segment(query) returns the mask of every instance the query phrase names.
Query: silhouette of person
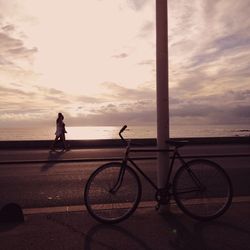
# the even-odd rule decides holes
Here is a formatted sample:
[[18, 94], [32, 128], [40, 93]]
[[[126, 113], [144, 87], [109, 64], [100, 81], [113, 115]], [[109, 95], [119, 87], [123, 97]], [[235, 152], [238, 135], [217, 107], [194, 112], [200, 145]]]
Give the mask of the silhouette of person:
[[67, 133], [65, 126], [65, 125], [64, 121], [63, 123], [64, 117], [62, 113], [58, 113], [58, 117], [56, 121], [56, 129], [55, 136], [56, 134], [54, 141], [52, 145], [51, 150], [53, 150], [55, 149], [55, 145], [60, 138], [61, 143], [62, 142], [64, 150], [67, 150], [68, 148], [65, 141], [66, 141], [65, 134], [66, 133]]

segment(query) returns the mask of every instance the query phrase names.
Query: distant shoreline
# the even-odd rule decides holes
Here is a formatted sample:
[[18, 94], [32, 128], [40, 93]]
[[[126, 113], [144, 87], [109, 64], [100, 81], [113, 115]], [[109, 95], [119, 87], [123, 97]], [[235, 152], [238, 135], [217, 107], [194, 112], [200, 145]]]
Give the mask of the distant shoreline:
[[[249, 125], [231, 125], [208, 125], [204, 126], [196, 125], [180, 125], [170, 126], [169, 130], [170, 136], [174, 138], [195, 137], [244, 137], [248, 137], [250, 133]], [[40, 126], [32, 128], [0, 128], [0, 141], [31, 141], [54, 140], [55, 127], [38, 127]], [[101, 126], [85, 127], [87, 126], [79, 127], [67, 127], [66, 139], [74, 141], [77, 140], [83, 141], [86, 140], [97, 140], [110, 139], [114, 140], [119, 138], [118, 134], [121, 128], [120, 126]], [[143, 125], [139, 126], [129, 126], [124, 133], [125, 138], [156, 138], [157, 134], [157, 130], [156, 126], [146, 126]]]
[[[241, 137], [236, 136], [234, 137], [203, 137], [181, 138], [172, 138], [172, 140], [188, 140], [192, 146], [192, 144], [250, 144], [250, 137], [245, 136]], [[93, 139], [91, 140], [67, 140], [67, 141], [72, 149], [84, 148], [88, 149], [95, 148], [110, 148], [123, 147], [126, 145], [119, 139], [101, 139], [97, 140]], [[35, 149], [49, 149], [53, 140], [24, 140], [22, 141], [0, 141], [0, 150], [11, 149], [18, 149], [22, 150]], [[132, 138], [133, 142], [141, 144], [148, 147], [152, 147], [156, 146], [156, 138], [145, 138], [143, 139], [133, 139]]]

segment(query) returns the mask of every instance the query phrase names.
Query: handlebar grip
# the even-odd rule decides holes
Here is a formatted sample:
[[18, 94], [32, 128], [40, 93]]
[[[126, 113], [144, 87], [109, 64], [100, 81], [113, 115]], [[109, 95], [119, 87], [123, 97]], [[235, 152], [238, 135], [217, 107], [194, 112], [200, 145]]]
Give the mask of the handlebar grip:
[[121, 129], [119, 133], [120, 135], [127, 127], [127, 125], [124, 125]]

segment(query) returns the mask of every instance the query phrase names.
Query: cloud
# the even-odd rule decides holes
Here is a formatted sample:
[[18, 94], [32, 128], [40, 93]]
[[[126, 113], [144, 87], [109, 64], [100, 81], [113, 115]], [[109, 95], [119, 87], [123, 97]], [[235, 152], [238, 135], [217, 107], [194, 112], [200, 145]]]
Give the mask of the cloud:
[[142, 124], [154, 124], [156, 119], [155, 120], [155, 115], [156, 115], [154, 110], [148, 111], [139, 111], [141, 110], [128, 112], [121, 111], [116, 113], [116, 115], [115, 116], [111, 109], [110, 112], [91, 114], [87, 116], [83, 115], [75, 117], [67, 116], [67, 120], [73, 125], [78, 125], [82, 126], [83, 124], [87, 126], [99, 125], [106, 126], [104, 125], [111, 126], [116, 126], [114, 125], [120, 126], [124, 124], [135, 125]]
[[148, 0], [127, 0], [130, 7], [137, 11], [143, 10], [141, 9], [150, 1]]
[[[0, 74], [1, 110], [0, 121], [11, 121], [11, 117], [17, 122], [54, 119], [54, 115], [59, 110], [64, 112], [71, 124], [105, 125], [120, 124], [125, 122], [138, 123], [152, 123], [156, 122], [155, 61], [155, 16], [154, 1], [144, 0], [130, 0], [107, 4], [102, 1], [91, 1], [88, 7], [98, 12], [99, 21], [94, 23], [90, 30], [88, 21], [93, 19], [88, 10], [82, 14], [81, 8], [86, 7], [81, 0], [76, 7], [65, 3], [61, 6], [62, 11], [55, 22], [53, 9], [47, 15], [46, 11], [35, 21], [41, 21], [34, 33], [28, 32], [34, 28], [30, 24], [29, 15], [25, 16], [25, 9], [20, 1], [18, 12], [13, 0], [12, 4], [0, 0]], [[237, 1], [227, 0], [210, 1], [210, 0], [179, 1], [169, 0], [169, 48], [170, 86], [170, 106], [171, 122], [195, 124], [250, 122], [249, 112], [250, 94], [249, 84], [250, 80], [250, 21], [248, 17], [250, 12], [250, 4], [244, 0]], [[32, 6], [36, 16], [48, 7], [44, 1], [39, 1], [40, 7]], [[33, 60], [39, 58], [37, 65], [41, 67], [44, 78], [40, 79], [40, 75], [32, 68]], [[75, 14], [64, 26], [60, 25], [69, 11]], [[47, 30], [51, 31], [49, 44], [46, 39], [41, 43]], [[28, 39], [29, 34], [35, 40]], [[55, 1], [53, 8], [58, 5]], [[114, 15], [110, 15], [112, 9]]]
[[1, 69], [6, 71], [6, 73], [10, 72], [11, 74], [11, 70], [17, 70], [15, 69], [24, 70], [30, 69], [28, 65], [32, 65], [33, 58], [34, 56], [38, 51], [39, 50], [35, 47], [31, 48], [26, 48], [25, 43], [22, 39], [15, 37], [16, 35], [14, 31], [16, 30], [14, 25], [13, 24], [10, 24], [0, 27], [0, 65], [8, 67]]
[[120, 125], [124, 123], [134, 124], [135, 125], [139, 123], [154, 124], [156, 120], [156, 116], [155, 93], [154, 89], [148, 87], [142, 86], [140, 88], [134, 89], [124, 87], [116, 83], [106, 83], [108, 82], [102, 84], [104, 91], [102, 95], [99, 99], [94, 102], [93, 103], [91, 99], [89, 103], [83, 98], [82, 103], [76, 109], [76, 114], [74, 115], [70, 112], [67, 113], [67, 119], [71, 125], [75, 125], [79, 126], [86, 125]]
[[104, 97], [106, 97], [111, 100], [123, 100], [121, 99], [128, 100], [145, 100], [150, 99], [150, 100], [154, 99], [155, 95], [154, 89], [146, 87], [133, 88], [127, 88], [123, 86], [116, 83], [110, 82], [103, 82], [102, 85], [104, 89], [104, 94], [103, 92]]
[[11, 32], [15, 30], [15, 26], [13, 24], [9, 24], [7, 25], [2, 27], [3, 30], [7, 32]]
[[224, 93], [213, 94], [209, 95], [200, 95], [195, 97], [185, 98], [181, 98], [181, 96], [174, 98], [170, 98], [170, 113], [173, 123], [182, 121], [188, 124], [192, 124], [195, 120], [197, 123], [208, 124], [220, 124], [233, 123], [244, 124], [250, 120], [249, 106], [250, 98], [250, 88], [245, 90], [240, 90], [228, 91]]
[[12, 98], [13, 96], [13, 98], [18, 96], [27, 97], [29, 98], [34, 95], [34, 92], [28, 91], [30, 92], [26, 92], [20, 89], [9, 88], [1, 86], [0, 87], [1, 99], [6, 99], [6, 101], [9, 101], [8, 98]]
[[[139, 88], [135, 89], [127, 88], [120, 85], [116, 83], [106, 83], [108, 82], [102, 84], [105, 90], [109, 91], [102, 94], [103, 102], [98, 103], [90, 110], [89, 114], [84, 116], [84, 120], [87, 124], [92, 125], [97, 125], [101, 123], [107, 125], [120, 125], [126, 122], [130, 124], [147, 123], [155, 123], [156, 117], [155, 93], [154, 89], [143, 86]], [[73, 120], [76, 122], [76, 120], [82, 121], [82, 114], [77, 117]]]
[[195, 1], [190, 2], [182, 1], [169, 1], [169, 32], [170, 90], [170, 105], [172, 121], [192, 124], [197, 123], [249, 123], [250, 119], [246, 111], [249, 103], [250, 59], [250, 39], [249, 32], [250, 22], [248, 16], [250, 9], [250, 5], [244, 1], [226, 1], [222, 0], [211, 3], [211, 1]]
[[143, 60], [137, 64], [140, 65], [148, 65], [154, 67], [156, 62], [154, 61], [156, 60], [150, 59], [146, 60]]
[[152, 21], [146, 21], [141, 28], [139, 32], [139, 35], [137, 35], [141, 38], [152, 37], [153, 35], [154, 30], [155, 32], [155, 23]]
[[69, 125], [84, 125], [83, 122], [82, 117], [94, 116], [98, 114], [102, 118], [104, 113], [108, 113], [115, 109], [119, 112], [115, 104], [105, 102], [105, 98], [93, 97], [80, 94], [78, 95], [73, 95], [63, 91], [53, 88], [48, 88], [36, 85], [26, 87], [26, 85], [21, 83], [11, 83], [9, 87], [4, 86], [0, 86], [0, 101], [1, 111], [0, 116], [1, 126], [6, 126], [6, 124], [17, 126], [28, 126], [36, 124], [40, 122], [40, 124], [48, 125], [54, 122], [54, 116], [59, 112], [63, 112], [68, 117]]
[[4, 57], [0, 55], [0, 65], [3, 65], [1, 66], [6, 65], [13, 65], [13, 63], [12, 63], [4, 58]]
[[23, 45], [22, 41], [9, 36], [9, 35], [3, 32], [0, 32], [0, 37], [1, 45], [0, 49], [1, 53], [5, 52], [11, 49], [14, 49], [22, 47]]
[[114, 55], [111, 57], [118, 59], [122, 59], [128, 57], [128, 54], [126, 53], [122, 53], [120, 54]]
[[37, 48], [28, 49], [24, 47], [17, 47], [19, 48], [9, 49], [8, 52], [11, 56], [12, 55], [20, 57], [24, 57], [26, 58], [31, 55], [32, 55], [38, 51]]

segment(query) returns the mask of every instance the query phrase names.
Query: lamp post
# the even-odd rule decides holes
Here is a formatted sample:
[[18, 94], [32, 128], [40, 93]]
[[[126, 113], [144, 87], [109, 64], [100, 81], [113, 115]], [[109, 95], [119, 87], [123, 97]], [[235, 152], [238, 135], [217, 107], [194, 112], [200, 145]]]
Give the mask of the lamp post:
[[[163, 149], [167, 149], [167, 146], [165, 142], [169, 137], [169, 92], [168, 88], [169, 82], [168, 57], [168, 4], [168, 0], [156, 0], [156, 60], [157, 82], [156, 90], [157, 98], [157, 147]], [[169, 168], [169, 157], [167, 153], [162, 152], [158, 152], [157, 177], [157, 183], [159, 188], [163, 188], [165, 186], [167, 175]]]

